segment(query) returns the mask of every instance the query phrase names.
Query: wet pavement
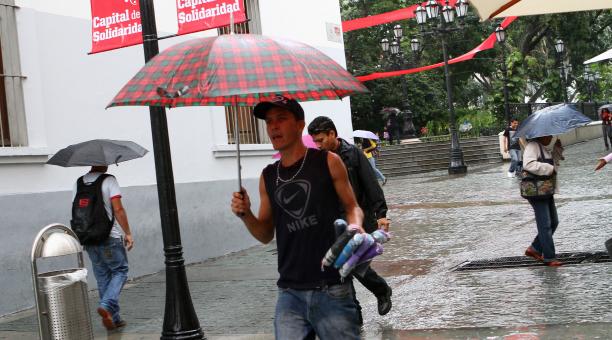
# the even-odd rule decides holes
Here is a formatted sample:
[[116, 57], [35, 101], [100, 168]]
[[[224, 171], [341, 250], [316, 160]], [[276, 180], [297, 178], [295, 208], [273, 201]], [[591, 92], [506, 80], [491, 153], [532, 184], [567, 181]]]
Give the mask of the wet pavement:
[[[557, 268], [539, 267], [492, 269], [452, 273], [453, 267], [464, 261], [522, 255], [536, 233], [532, 208], [518, 195], [518, 180], [506, 177], [507, 163], [484, 166], [470, 166], [468, 176], [450, 177], [444, 171], [391, 179], [384, 188], [390, 208], [393, 238], [373, 266], [393, 287], [393, 310], [383, 318], [376, 313], [376, 299], [357, 283], [358, 296], [364, 308], [364, 338], [373, 339], [612, 339], [612, 263], [569, 265]], [[272, 339], [272, 320], [276, 295], [276, 253], [273, 245], [261, 246], [189, 266], [187, 270], [192, 298], [204, 332], [211, 339]], [[604, 241], [612, 236], [612, 180], [612, 168], [605, 168], [597, 174], [593, 171], [597, 158], [604, 154], [603, 142], [600, 139], [567, 147], [565, 161], [559, 171], [561, 193], [556, 198], [560, 224], [554, 238], [558, 252], [604, 252]], [[144, 339], [159, 338], [162, 323], [165, 288], [163, 272], [130, 282], [122, 294], [123, 317], [130, 323], [123, 331], [106, 334], [95, 315], [94, 320], [96, 339]], [[0, 319], [0, 339], [36, 339], [36, 321], [33, 310], [29, 310]]]

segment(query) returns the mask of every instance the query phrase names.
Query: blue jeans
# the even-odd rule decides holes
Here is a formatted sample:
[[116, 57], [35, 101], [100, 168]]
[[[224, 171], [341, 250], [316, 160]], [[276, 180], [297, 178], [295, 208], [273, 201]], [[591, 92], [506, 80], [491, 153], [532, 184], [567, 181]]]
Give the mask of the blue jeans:
[[127, 279], [128, 265], [126, 250], [123, 244], [123, 240], [118, 238], [109, 237], [106, 241], [98, 245], [90, 246], [86, 246], [86, 250], [92, 263], [94, 275], [97, 282], [99, 295], [100, 299], [99, 306], [109, 311], [113, 317], [113, 322], [118, 323], [121, 319], [119, 313], [120, 309], [118, 301], [120, 293]]
[[533, 242], [532, 246], [535, 250], [543, 255], [545, 263], [556, 259], [555, 248], [553, 239], [553, 235], [557, 228], [559, 222], [556, 208], [554, 198], [543, 200], [528, 200], [534, 210], [538, 233]]
[[509, 152], [511, 159], [510, 167], [508, 171], [508, 172], [523, 171], [521, 170], [519, 165], [522, 160], [521, 154], [521, 150], [517, 149], [510, 149]]
[[354, 302], [350, 281], [342, 284], [332, 285], [319, 290], [298, 290], [283, 288], [279, 288], [274, 324], [275, 328], [275, 339], [284, 340], [314, 339], [316, 334], [320, 340], [335, 339], [360, 339], [360, 332], [356, 307]]
[[375, 158], [373, 157], [369, 158], [368, 159], [368, 160], [374, 171], [377, 179], [383, 181], [385, 180], [385, 177], [379, 169], [377, 169], [376, 164]]

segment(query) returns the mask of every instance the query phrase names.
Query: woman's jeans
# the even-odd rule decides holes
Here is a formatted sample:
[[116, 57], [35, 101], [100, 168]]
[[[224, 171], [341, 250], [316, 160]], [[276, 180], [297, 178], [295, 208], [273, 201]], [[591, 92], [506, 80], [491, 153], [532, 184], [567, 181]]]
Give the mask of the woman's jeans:
[[92, 263], [93, 271], [97, 282], [100, 300], [99, 305], [111, 313], [113, 318], [113, 322], [117, 323], [121, 320], [119, 313], [119, 295], [127, 279], [128, 265], [126, 250], [123, 243], [123, 239], [110, 237], [100, 245], [86, 246], [86, 250]]
[[288, 340], [315, 339], [315, 334], [320, 340], [337, 339], [360, 339], [360, 328], [358, 322], [357, 310], [354, 302], [350, 281], [345, 283], [328, 286], [315, 290], [300, 290], [279, 288], [274, 322], [275, 332], [275, 339], [282, 340]]
[[556, 208], [553, 196], [552, 198], [541, 200], [528, 200], [534, 210], [538, 233], [533, 242], [532, 246], [535, 250], [543, 255], [545, 263], [556, 259], [555, 248], [553, 239], [553, 235], [557, 228], [559, 222]]
[[383, 181], [385, 181], [385, 177], [379, 169], [377, 169], [376, 164], [375, 158], [373, 156], [369, 158], [368, 159], [368, 160], [374, 171], [377, 179]]

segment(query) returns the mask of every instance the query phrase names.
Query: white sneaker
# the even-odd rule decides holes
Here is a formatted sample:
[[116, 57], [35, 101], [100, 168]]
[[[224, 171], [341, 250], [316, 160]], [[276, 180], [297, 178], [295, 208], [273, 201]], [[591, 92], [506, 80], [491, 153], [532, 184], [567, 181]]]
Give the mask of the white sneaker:
[[509, 178], [513, 178], [515, 176], [514, 172], [507, 172], [507, 177]]

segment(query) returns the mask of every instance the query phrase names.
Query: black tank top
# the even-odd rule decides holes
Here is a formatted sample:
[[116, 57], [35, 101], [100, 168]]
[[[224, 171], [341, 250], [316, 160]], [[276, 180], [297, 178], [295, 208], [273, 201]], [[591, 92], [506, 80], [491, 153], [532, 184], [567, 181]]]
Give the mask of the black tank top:
[[[303, 168], [299, 172], [303, 158], [288, 167], [283, 167], [279, 161], [267, 166], [263, 172], [266, 190], [271, 204], [276, 234], [278, 253], [278, 269], [280, 276], [277, 285], [282, 288], [305, 289], [315, 289], [327, 284], [336, 284], [340, 282], [338, 270], [327, 267], [321, 272], [321, 261], [327, 251], [335, 241], [335, 233], [333, 223], [340, 215], [340, 202], [334, 187], [327, 161], [327, 152], [308, 148]], [[281, 177], [285, 182], [277, 179], [277, 170]], [[298, 172], [297, 176], [290, 181], [286, 181]]]

